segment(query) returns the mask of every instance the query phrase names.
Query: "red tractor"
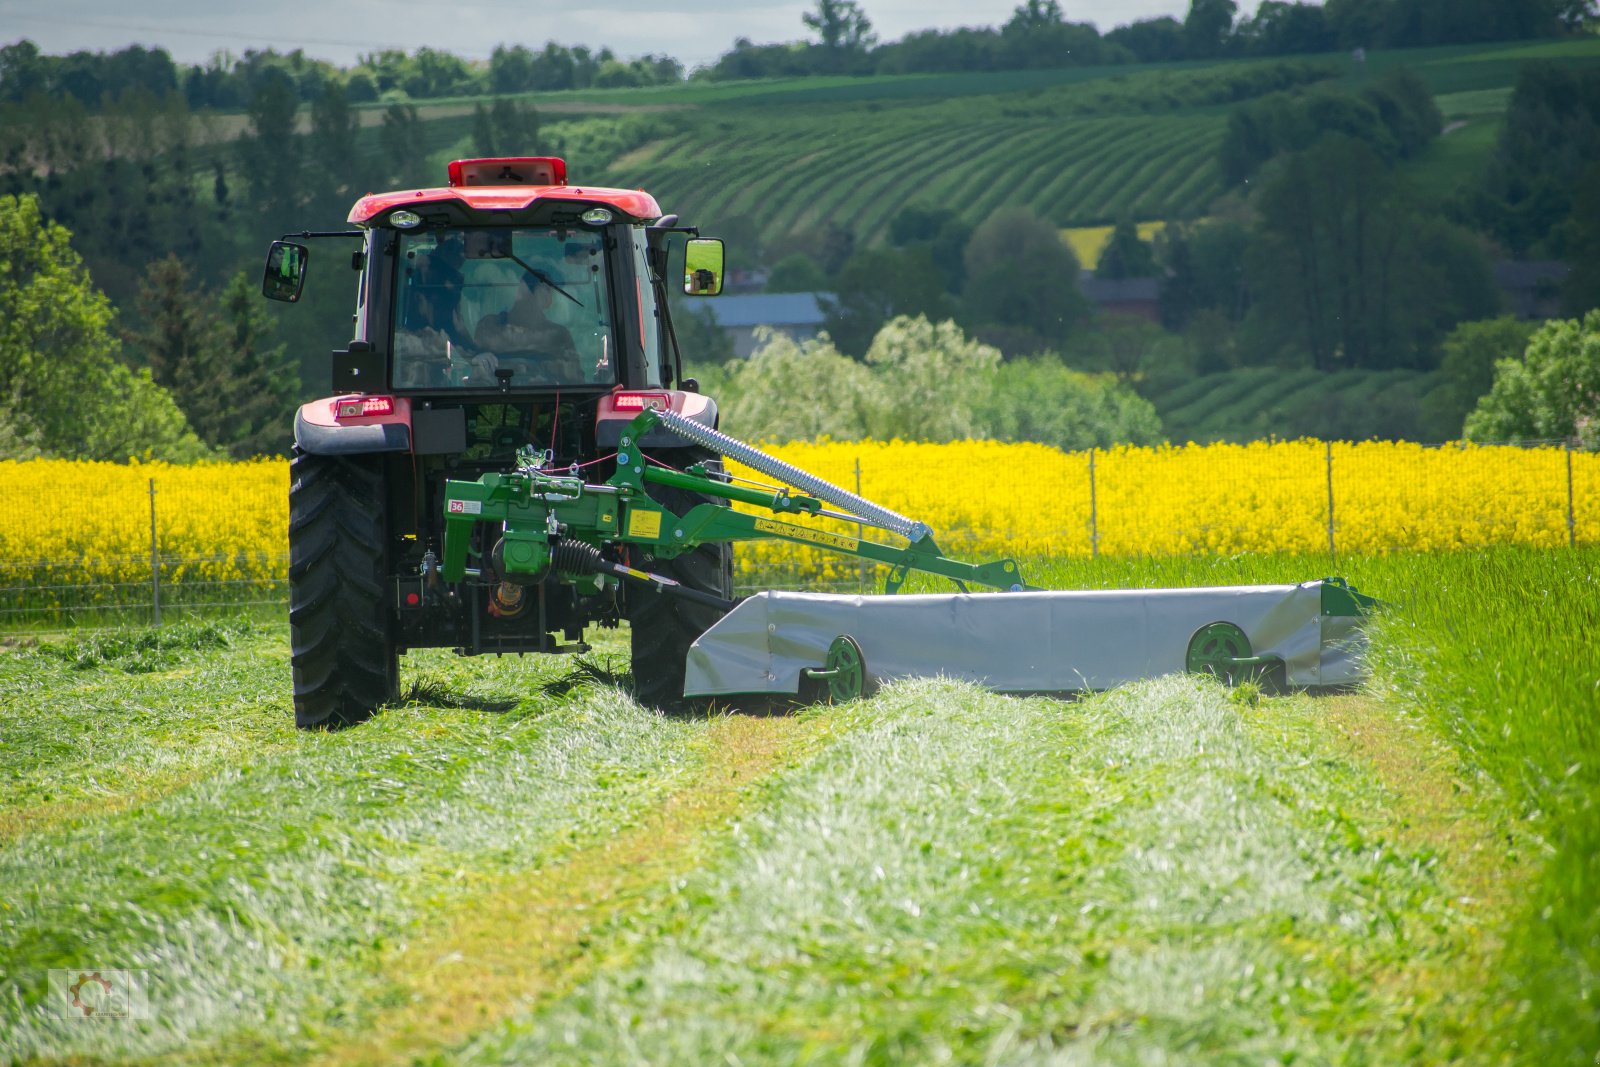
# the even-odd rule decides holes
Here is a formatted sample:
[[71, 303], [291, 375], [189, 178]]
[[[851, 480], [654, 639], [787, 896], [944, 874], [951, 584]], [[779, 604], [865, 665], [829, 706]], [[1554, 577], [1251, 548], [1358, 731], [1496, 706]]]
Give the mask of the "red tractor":
[[[546, 470], [576, 470], [593, 482], [611, 475], [622, 429], [645, 408], [663, 407], [714, 429], [718, 407], [684, 374], [667, 307], [668, 237], [687, 233], [685, 293], [715, 296], [724, 276], [722, 243], [680, 226], [644, 191], [568, 186], [563, 159], [532, 157], [453, 161], [446, 187], [365, 195], [350, 211], [351, 231], [286, 235], [270, 248], [262, 291], [271, 299], [295, 302], [305, 283], [309, 238], [359, 242], [350, 260], [360, 279], [353, 340], [332, 355], [332, 396], [305, 404], [296, 415], [290, 493], [290, 610], [295, 722], [305, 728], [351, 725], [398, 696], [398, 656], [412, 647], [453, 647], [463, 655], [581, 651], [585, 627], [630, 622], [635, 693], [642, 702], [667, 706], [681, 699], [688, 646], [718, 618], [731, 596], [731, 555], [727, 544], [708, 544], [666, 559], [643, 553], [616, 561], [671, 581], [648, 587], [519, 580], [498, 562], [491, 532], [474, 545], [472, 577], [452, 584], [441, 577], [446, 480], [469, 480], [525, 462], [531, 453]], [[649, 459], [672, 467], [720, 470], [715, 456], [662, 429], [640, 443]], [[651, 487], [663, 505], [678, 513], [700, 501], [681, 489]], [[693, 595], [670, 596], [651, 591], [674, 584]]]

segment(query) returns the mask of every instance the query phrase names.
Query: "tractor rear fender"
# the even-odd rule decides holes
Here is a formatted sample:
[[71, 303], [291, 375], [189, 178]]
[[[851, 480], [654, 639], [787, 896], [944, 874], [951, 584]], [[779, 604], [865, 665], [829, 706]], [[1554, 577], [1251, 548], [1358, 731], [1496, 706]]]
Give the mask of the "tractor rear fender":
[[[302, 452], [323, 455], [356, 454], [411, 451], [411, 401], [406, 397], [374, 398], [355, 394], [315, 400], [301, 406], [296, 415], [294, 429], [295, 446]], [[371, 400], [389, 400], [389, 410], [368, 414], [339, 414], [342, 405], [349, 407]]]
[[[718, 427], [718, 410], [714, 399], [699, 393], [661, 388], [619, 389], [601, 398], [596, 415], [596, 445], [602, 452], [617, 447], [624, 430], [645, 408], [667, 407], [674, 412], [713, 429]], [[639, 443], [644, 447], [653, 449], [687, 447], [691, 444], [666, 427], [658, 425], [649, 430]]]

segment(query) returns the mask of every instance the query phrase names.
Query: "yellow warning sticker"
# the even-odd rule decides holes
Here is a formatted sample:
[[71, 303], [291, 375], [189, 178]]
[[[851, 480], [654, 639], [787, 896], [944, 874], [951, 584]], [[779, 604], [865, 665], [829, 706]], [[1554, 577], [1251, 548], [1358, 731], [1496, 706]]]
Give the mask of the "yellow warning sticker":
[[629, 516], [627, 536], [647, 540], [659, 540], [661, 526], [661, 512], [646, 510], [630, 510]]
[[754, 520], [755, 529], [794, 539], [831, 547], [847, 551], [855, 551], [860, 544], [859, 539], [811, 529], [791, 524], [758, 518]]

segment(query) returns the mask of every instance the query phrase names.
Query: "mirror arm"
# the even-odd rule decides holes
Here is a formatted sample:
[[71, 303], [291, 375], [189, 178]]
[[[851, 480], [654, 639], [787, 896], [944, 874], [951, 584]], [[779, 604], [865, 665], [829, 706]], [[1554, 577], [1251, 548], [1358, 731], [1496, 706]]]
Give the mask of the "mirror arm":
[[283, 234], [278, 240], [288, 240], [292, 238], [327, 238], [331, 237], [364, 238], [367, 234], [367, 230], [348, 230], [346, 231], [302, 231]]

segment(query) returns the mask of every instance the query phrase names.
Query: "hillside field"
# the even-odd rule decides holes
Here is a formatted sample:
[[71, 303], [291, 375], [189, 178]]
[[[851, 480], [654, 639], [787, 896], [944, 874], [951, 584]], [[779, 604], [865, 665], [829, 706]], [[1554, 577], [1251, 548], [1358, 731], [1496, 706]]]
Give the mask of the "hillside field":
[[[0, 659], [0, 1027], [5, 1051], [29, 1063], [897, 1063], [1587, 1062], [1600, 1042], [1588, 984], [1596, 970], [1597, 736], [1596, 549], [1347, 558], [1342, 571], [1389, 606], [1371, 626], [1374, 680], [1358, 693], [1275, 697], [1175, 675], [1076, 700], [1004, 698], [939, 680], [893, 684], [874, 699], [786, 714], [658, 716], [628, 698], [621, 643], [601, 647], [586, 666], [566, 659], [463, 661], [440, 651], [405, 657], [402, 705], [341, 734], [296, 734], [290, 727], [286, 633], [279, 624], [212, 623], [9, 646]], [[1326, 572], [1326, 558], [1236, 556], [1036, 565], [1059, 588], [1297, 580]], [[84, 1022], [65, 991], [100, 969], [137, 991], [142, 1017]]]
[[[1281, 86], [1283, 69], [1299, 68], [1358, 87], [1402, 66], [1413, 70], [1434, 90], [1450, 132], [1407, 168], [1424, 193], [1444, 195], [1477, 173], [1487, 158], [1519, 70], [1526, 61], [1579, 66], [1600, 63], [1600, 40], [1442, 47], [1369, 54], [1361, 64], [1344, 54], [1287, 59], [862, 78], [818, 78], [553, 93], [524, 98], [542, 111], [550, 135], [568, 138], [573, 178], [652, 190], [666, 208], [711, 229], [734, 217], [749, 221], [770, 247], [795, 230], [830, 222], [852, 233], [859, 245], [880, 243], [895, 212], [909, 202], [940, 206], [974, 224], [999, 206], [1025, 205], [1064, 228], [1099, 227], [1126, 217], [1144, 221], [1200, 218], [1223, 189], [1216, 158], [1232, 103]], [[445, 159], [469, 149], [471, 99], [427, 102], [419, 106], [440, 174]]]

